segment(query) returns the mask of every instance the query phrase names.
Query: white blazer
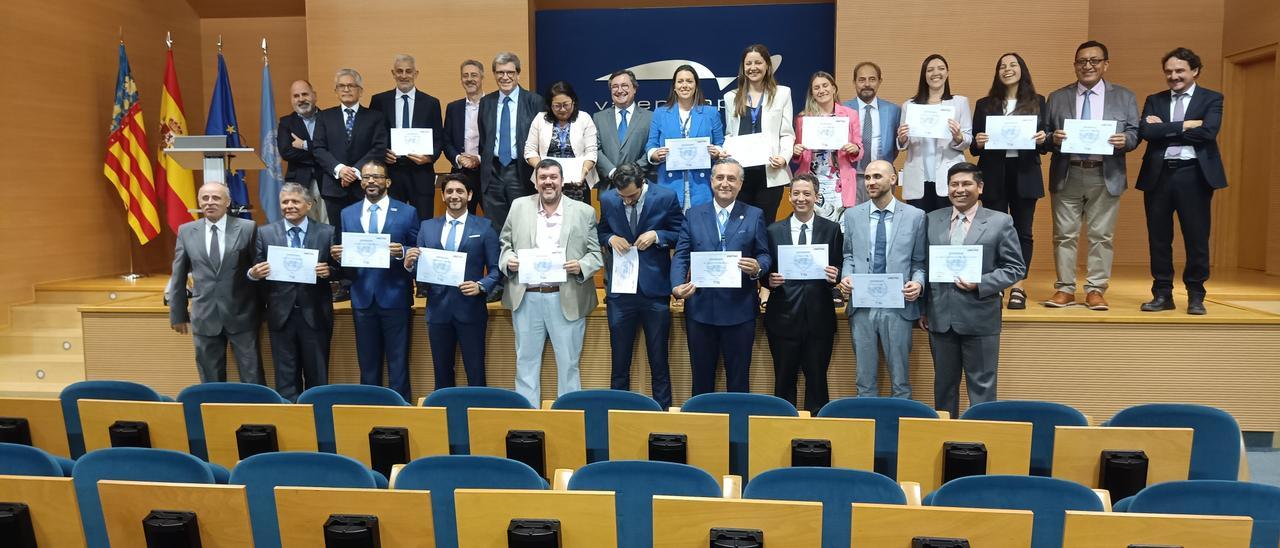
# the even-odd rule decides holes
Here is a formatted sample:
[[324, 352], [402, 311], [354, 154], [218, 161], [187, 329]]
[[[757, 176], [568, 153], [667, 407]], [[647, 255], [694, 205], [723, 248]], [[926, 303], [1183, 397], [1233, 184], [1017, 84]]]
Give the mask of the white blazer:
[[[570, 125], [570, 143], [575, 157], [594, 162], [598, 160], [598, 148], [599, 144], [596, 127], [590, 115], [580, 110], [577, 117]], [[524, 150], [524, 159], [536, 157], [545, 159], [554, 133], [554, 125], [546, 121], [544, 113], [537, 113], [531, 123]], [[586, 183], [593, 187], [599, 179], [595, 169], [590, 169], [586, 175]], [[536, 172], [530, 178], [533, 182]]]
[[[954, 118], [961, 127], [962, 142], [956, 145], [952, 139], [933, 139], [909, 137], [906, 146], [898, 145], [898, 149], [909, 151], [902, 173], [902, 183], [904, 190], [904, 199], [912, 199], [907, 197], [908, 190], [913, 188], [923, 192], [923, 182], [934, 181], [937, 196], [947, 196], [946, 174], [950, 167], [965, 160], [965, 153], [972, 141], [972, 116], [968, 99], [961, 95], [954, 95], [949, 99], [941, 102], [954, 107]], [[939, 161], [934, 171], [929, 173], [925, 161], [925, 149], [932, 146]], [[906, 123], [908, 110], [916, 105], [911, 98], [903, 103], [901, 123]], [[897, 144], [896, 127], [891, 136]]]
[[[761, 133], [769, 136], [774, 146], [772, 155], [790, 159], [795, 143], [795, 136], [793, 124], [793, 107], [790, 89], [786, 86], [779, 85], [773, 98], [763, 105], [761, 116]], [[726, 137], [738, 135], [740, 120], [733, 107], [738, 89], [727, 92], [724, 96], [726, 122], [724, 127]], [[789, 164], [785, 164], [780, 169], [766, 165], [766, 186], [771, 187], [783, 186], [790, 183], [791, 175]]]

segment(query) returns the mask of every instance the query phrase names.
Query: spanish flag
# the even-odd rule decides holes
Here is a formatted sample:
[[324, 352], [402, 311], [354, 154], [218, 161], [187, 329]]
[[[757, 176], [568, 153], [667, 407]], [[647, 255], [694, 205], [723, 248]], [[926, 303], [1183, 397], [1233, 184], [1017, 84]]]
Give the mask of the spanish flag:
[[104, 166], [104, 173], [118, 191], [126, 210], [128, 222], [141, 244], [146, 244], [159, 234], [160, 224], [144, 122], [139, 102], [136, 85], [132, 77], [124, 45], [122, 41], [119, 47], [119, 66], [111, 131], [108, 138]]
[[158, 154], [157, 173], [156, 183], [165, 213], [165, 220], [175, 234], [181, 225], [199, 217], [193, 211], [197, 208], [195, 187], [192, 172], [181, 166], [162, 151], [172, 147], [174, 136], [187, 136], [187, 125], [171, 48], [167, 54], [167, 61], [161, 100], [159, 129], [161, 138]]

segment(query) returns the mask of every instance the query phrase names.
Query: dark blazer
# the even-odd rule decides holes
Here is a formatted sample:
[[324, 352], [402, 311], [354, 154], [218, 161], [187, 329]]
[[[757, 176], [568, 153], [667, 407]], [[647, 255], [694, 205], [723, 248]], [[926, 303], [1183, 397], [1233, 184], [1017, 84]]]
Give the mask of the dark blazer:
[[[318, 168], [318, 164], [313, 154], [314, 148], [313, 136], [308, 132], [304, 120], [295, 112], [279, 118], [277, 133], [277, 147], [281, 156], [287, 163], [287, 170], [285, 174], [285, 181], [298, 182], [309, 188]], [[292, 144], [292, 135], [296, 135], [304, 140], [307, 146], [305, 150], [294, 148]], [[320, 124], [317, 119], [316, 126]]]
[[[1224, 100], [1221, 93], [1197, 85], [1189, 102], [1185, 105], [1184, 120], [1202, 120], [1203, 126], [1183, 131], [1181, 122], [1169, 122], [1172, 103], [1172, 92], [1167, 90], [1151, 95], [1146, 98], [1139, 125], [1140, 137], [1148, 143], [1136, 184], [1137, 189], [1145, 191], [1157, 184], [1164, 166], [1163, 159], [1167, 147], [1177, 145], [1188, 145], [1194, 148], [1202, 179], [1213, 189], [1227, 188], [1225, 173], [1217, 141], [1217, 137], [1221, 126]], [[1145, 121], [1148, 115], [1156, 116], [1165, 122], [1151, 124]]]
[[361, 198], [360, 186], [354, 183], [344, 188], [334, 176], [334, 168], [340, 164], [357, 169], [365, 162], [374, 160], [383, 161], [388, 144], [388, 133], [382, 114], [364, 107], [357, 108], [351, 140], [346, 140], [344, 108], [340, 105], [320, 112], [313, 137], [313, 151], [320, 168], [320, 182], [321, 196], [357, 200]]
[[[385, 269], [369, 268], [344, 268], [343, 276], [353, 280], [350, 290], [352, 308], [366, 309], [375, 305], [387, 309], [411, 307], [413, 301], [412, 290], [414, 278], [412, 273], [408, 271], [393, 256], [390, 268]], [[419, 223], [416, 210], [410, 205], [390, 198], [381, 233], [390, 234], [391, 243], [400, 243], [407, 246], [416, 242]], [[364, 199], [348, 206], [342, 210], [342, 225], [348, 231], [360, 231], [362, 226], [362, 215]]]
[[[494, 169], [494, 159], [500, 155], [496, 152], [497, 132], [500, 125], [498, 118], [500, 92], [494, 91], [482, 97], [478, 117], [479, 145], [481, 160], [480, 176], [482, 193], [497, 176]], [[520, 87], [516, 102], [516, 120], [513, 162], [517, 165], [520, 181], [529, 181], [534, 169], [523, 160], [523, 153], [530, 126], [535, 116], [541, 115], [546, 108], [542, 97], [532, 91]]]
[[[428, 323], [448, 323], [454, 321], [465, 323], [478, 323], [487, 320], [486, 297], [501, 280], [501, 272], [498, 265], [499, 247], [498, 237], [489, 220], [469, 213], [463, 226], [463, 232], [457, 251], [467, 254], [465, 280], [478, 282], [482, 288], [482, 294], [470, 297], [463, 295], [457, 287], [429, 284], [426, 316]], [[422, 221], [417, 236], [416, 245], [423, 248], [442, 249], [441, 240], [447, 229], [448, 214]], [[414, 268], [423, 268], [423, 261], [419, 260]]]
[[[443, 143], [443, 152], [446, 158], [453, 166], [453, 171], [459, 171], [463, 169], [460, 165], [455, 164], [458, 155], [465, 151], [466, 107], [466, 101], [465, 97], [450, 103], [446, 106], [442, 139]], [[479, 122], [479, 114], [477, 114], [477, 125]]]
[[[282, 329], [295, 306], [299, 309], [308, 327], [317, 330], [331, 330], [333, 314], [331, 290], [327, 280], [318, 279], [316, 284], [304, 284], [263, 280], [268, 328], [274, 330]], [[330, 264], [330, 281], [340, 275], [340, 265], [330, 254], [330, 247], [335, 243], [335, 234], [333, 225], [308, 220], [306, 234], [303, 240], [303, 248], [319, 250], [318, 262]], [[286, 219], [259, 227], [256, 239], [256, 262], [260, 263], [267, 260], [269, 246], [289, 247], [287, 229], [293, 226]]]
[[[1007, 214], [979, 207], [964, 240], [965, 245], [982, 245], [982, 277], [974, 291], [965, 291], [956, 287], [954, 283], [927, 283], [926, 306], [929, 332], [944, 333], [951, 329], [960, 335], [997, 335], [1001, 332], [1002, 291], [1024, 277], [1026, 271], [1012, 218]], [[946, 207], [926, 214], [927, 245], [950, 245], [950, 218], [954, 208]]]
[[[831, 288], [835, 286], [824, 280], [790, 280], [772, 289], [764, 316], [764, 324], [767, 331], [785, 334], [834, 333], [836, 329], [836, 317]], [[827, 264], [840, 269], [843, 261], [843, 237], [838, 224], [815, 214], [808, 244], [828, 244]], [[767, 273], [777, 272], [778, 245], [793, 245], [791, 231], [792, 215], [770, 225], [767, 230], [769, 254], [775, 258]]]
[[[685, 302], [685, 314], [690, 318], [702, 323], [725, 326], [740, 324], [755, 318], [758, 308], [757, 282], [744, 273], [741, 276], [741, 287], [737, 289], [699, 289]], [[696, 251], [721, 251], [721, 244], [713, 201], [689, 209], [678, 240], [671, 268], [671, 282], [673, 286], [685, 283], [690, 279], [690, 253]], [[741, 251], [744, 258], [751, 257], [758, 261], [761, 275], [767, 273], [772, 265], [762, 213], [760, 209], [737, 200], [726, 223], [724, 251]]]
[[[652, 230], [657, 232], [657, 243], [645, 250], [639, 251], [639, 276], [636, 294], [648, 297], [666, 299], [671, 295], [672, 283], [670, 274], [671, 266], [671, 249], [677, 244], [684, 220], [679, 201], [673, 191], [653, 184], [647, 183], [636, 231], [632, 232], [627, 217], [626, 208], [616, 190], [612, 189], [600, 193], [600, 219], [598, 229], [601, 252], [611, 254], [610, 238], [616, 235], [634, 244], [639, 235]], [[607, 296], [611, 294], [611, 276], [608, 288]]]
[[[1017, 186], [1019, 195], [1022, 199], [1040, 198], [1045, 195], [1044, 183], [1040, 157], [1046, 150], [1043, 145], [1033, 150], [1018, 150]], [[1004, 196], [1005, 183], [1005, 174], [1006, 150], [987, 150], [980, 147], [974, 142], [970, 147], [970, 153], [978, 158], [977, 164], [983, 172], [984, 186], [984, 195], [994, 191], [996, 196]], [[973, 134], [986, 132], [986, 117], [1004, 115], [1004, 99], [994, 100], [990, 97], [983, 97], [977, 101], [972, 123]], [[1048, 124], [1048, 112], [1044, 96], [1036, 95], [1039, 110], [1037, 129], [1048, 134], [1052, 132]]]
[[[443, 131], [440, 103], [438, 99], [420, 90], [415, 90], [414, 105], [411, 116], [411, 128], [432, 128], [433, 146], [431, 156], [438, 157], [442, 149]], [[396, 101], [397, 90], [393, 89], [376, 94], [370, 99], [369, 110], [381, 113], [387, 132], [387, 142], [390, 147], [390, 129], [396, 127], [396, 120], [401, 116], [402, 108]], [[426, 168], [429, 172], [432, 166], [430, 164], [419, 166], [405, 157], [401, 157], [397, 160], [396, 167]]]

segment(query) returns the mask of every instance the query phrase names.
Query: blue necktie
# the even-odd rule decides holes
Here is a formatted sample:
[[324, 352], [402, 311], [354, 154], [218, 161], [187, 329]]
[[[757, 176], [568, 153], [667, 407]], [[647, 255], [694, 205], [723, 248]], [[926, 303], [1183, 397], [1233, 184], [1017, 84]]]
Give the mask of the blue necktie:
[[620, 110], [621, 120], [618, 126], [618, 141], [620, 147], [623, 143], [628, 129], [627, 110]]
[[456, 231], [460, 221], [456, 220], [450, 220], [450, 227], [447, 235], [444, 249], [447, 251], [456, 251]]
[[723, 210], [719, 213], [717, 222], [720, 239], [720, 245], [721, 251], [725, 251], [725, 232], [728, 215], [728, 210]]
[[886, 259], [887, 236], [886, 218], [889, 212], [885, 210], [877, 210], [879, 218], [876, 228], [874, 248], [872, 262], [872, 273], [882, 274], [886, 273], [887, 257]]
[[1092, 119], [1091, 110], [1091, 104], [1090, 97], [1093, 93], [1092, 90], [1086, 90], [1084, 94], [1084, 98], [1082, 102], [1081, 115], [1081, 119], [1088, 120]]
[[291, 227], [289, 231], [291, 236], [290, 243], [290, 247], [295, 248], [303, 248], [302, 242], [300, 237], [301, 229], [296, 226], [293, 227]]
[[378, 227], [378, 219], [379, 221], [378, 212], [379, 206], [376, 204], [370, 205], [368, 226], [366, 232], [369, 233], [375, 233], [379, 232]]
[[510, 97], [504, 97], [502, 106], [500, 110], [499, 118], [498, 155], [500, 164], [505, 167], [511, 163], [512, 159], [511, 148], [512, 148], [511, 131], [511, 122], [509, 118], [509, 109]]
[[345, 118], [345, 128], [347, 140], [349, 143], [352, 139], [354, 124], [354, 110], [350, 108], [344, 109], [346, 115]]
[[408, 95], [402, 95], [402, 121], [401, 128], [410, 128], [411, 126], [410, 116], [409, 97]]

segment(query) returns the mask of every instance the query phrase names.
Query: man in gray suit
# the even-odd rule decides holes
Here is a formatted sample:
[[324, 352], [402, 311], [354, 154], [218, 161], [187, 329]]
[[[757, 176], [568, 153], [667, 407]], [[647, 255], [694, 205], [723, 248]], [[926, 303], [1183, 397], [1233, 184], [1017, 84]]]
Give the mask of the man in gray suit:
[[1002, 292], [1024, 276], [1025, 270], [1015, 228], [1010, 215], [981, 207], [978, 202], [983, 186], [981, 170], [970, 162], [960, 162], [948, 170], [948, 193], [952, 206], [927, 213], [926, 229], [928, 245], [982, 245], [981, 279], [973, 281], [958, 278], [952, 283], [929, 283], [925, 314], [919, 321], [928, 332], [935, 371], [935, 408], [958, 416], [960, 375], [963, 370], [971, 405], [996, 399], [998, 362], [1002, 307]]
[[863, 177], [869, 199], [846, 212], [842, 222], [844, 226], [843, 275], [841, 290], [846, 296], [851, 292], [854, 274], [900, 274], [904, 283], [901, 288], [905, 302], [904, 308], [894, 309], [856, 307], [851, 299], [847, 309], [856, 358], [856, 383], [858, 397], [878, 397], [879, 348], [882, 344], [891, 381], [891, 396], [899, 398], [911, 398], [908, 358], [912, 344], [912, 325], [920, 316], [920, 298], [926, 278], [925, 215], [923, 211], [895, 199], [893, 191], [897, 181], [895, 166], [884, 160], [875, 160], [867, 165]]
[[[1087, 41], [1077, 48], [1074, 64], [1077, 81], [1051, 93], [1047, 103], [1052, 139], [1046, 144], [1053, 153], [1050, 165], [1050, 187], [1053, 212], [1053, 235], [1056, 272], [1055, 293], [1043, 304], [1054, 309], [1075, 305], [1077, 250], [1082, 219], [1087, 217], [1089, 245], [1087, 268], [1085, 305], [1092, 310], [1108, 310], [1109, 306], [1103, 295], [1108, 287], [1113, 261], [1112, 241], [1119, 210], [1120, 197], [1127, 187], [1125, 154], [1138, 146], [1139, 113], [1135, 95], [1129, 89], [1102, 79], [1109, 65], [1107, 46], [1095, 41]], [[1063, 128], [1066, 119], [1117, 120], [1116, 132], [1107, 139], [1114, 151], [1108, 155], [1065, 154], [1060, 147], [1068, 137]]]
[[609, 85], [613, 106], [595, 113], [592, 120], [598, 129], [599, 151], [595, 168], [599, 176], [601, 193], [608, 188], [615, 169], [620, 165], [633, 164], [648, 172], [649, 162], [644, 150], [653, 114], [649, 110], [639, 107], [634, 101], [638, 88], [636, 77], [631, 70], [622, 70], [611, 74]]
[[[262, 375], [258, 345], [259, 311], [257, 288], [247, 274], [254, 261], [255, 226], [254, 221], [226, 215], [230, 199], [228, 187], [220, 183], [204, 183], [196, 196], [204, 218], [180, 225], [177, 236], [171, 278], [166, 289], [172, 329], [181, 334], [192, 334], [201, 382], [226, 382], [226, 349], [229, 340], [236, 357], [241, 382], [262, 384]], [[188, 309], [187, 279], [189, 273], [193, 278], [190, 313]]]
[[[550, 337], [556, 358], [558, 395], [580, 390], [579, 362], [585, 331], [586, 316], [598, 304], [593, 275], [603, 264], [593, 207], [583, 202], [562, 198], [563, 178], [561, 165], [553, 159], [543, 159], [535, 168], [537, 194], [514, 199], [501, 233], [499, 266], [506, 278], [506, 289], [502, 297], [503, 306], [511, 310], [516, 346], [516, 391], [526, 397], [536, 408], [541, 405], [540, 377], [543, 351], [546, 339]], [[521, 272], [544, 272], [562, 268], [568, 280], [558, 283], [530, 283], [522, 279]], [[564, 258], [563, 264], [552, 264], [520, 256], [534, 250], [560, 250]]]

